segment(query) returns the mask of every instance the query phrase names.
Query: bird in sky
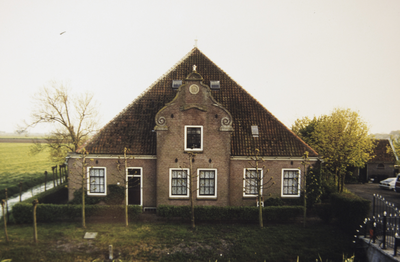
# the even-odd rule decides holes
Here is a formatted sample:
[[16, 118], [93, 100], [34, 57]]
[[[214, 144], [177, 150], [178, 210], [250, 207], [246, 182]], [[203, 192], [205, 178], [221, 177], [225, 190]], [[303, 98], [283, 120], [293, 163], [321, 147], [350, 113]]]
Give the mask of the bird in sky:
[[64, 31], [59, 34], [62, 35], [67, 32], [65, 31]]

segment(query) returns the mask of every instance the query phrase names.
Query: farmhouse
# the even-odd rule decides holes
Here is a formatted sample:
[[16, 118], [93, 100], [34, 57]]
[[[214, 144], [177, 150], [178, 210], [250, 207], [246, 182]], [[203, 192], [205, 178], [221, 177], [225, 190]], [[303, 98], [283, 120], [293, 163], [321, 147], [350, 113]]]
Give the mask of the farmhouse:
[[376, 146], [373, 153], [374, 157], [367, 162], [365, 167], [360, 170], [360, 181], [366, 182], [372, 179], [377, 183], [389, 177], [395, 177], [397, 172], [395, 166], [396, 161], [398, 161], [398, 157], [392, 143], [391, 139], [375, 139]]
[[[252, 158], [257, 152], [263, 159], [259, 171], [263, 177], [263, 183], [271, 179], [274, 183], [272, 187], [263, 191], [264, 199], [270, 195], [285, 197], [299, 197], [303, 175], [300, 169], [303, 155], [307, 150], [311, 165], [319, 160], [317, 153], [290, 130], [197, 48], [194, 48], [181, 60], [106, 125], [85, 145], [87, 166], [83, 167], [87, 180], [87, 194], [91, 196], [105, 196], [109, 193], [107, 186], [113, 184], [128, 185], [127, 203], [141, 205], [145, 208], [156, 207], [163, 204], [176, 205], [189, 205], [189, 193], [191, 189], [195, 197], [195, 205], [236, 206], [247, 206], [256, 205], [256, 170]], [[68, 155], [68, 165], [70, 173], [69, 188], [69, 198], [72, 199], [74, 191], [82, 186], [82, 154], [75, 152]], [[192, 174], [193, 184], [189, 179]]]

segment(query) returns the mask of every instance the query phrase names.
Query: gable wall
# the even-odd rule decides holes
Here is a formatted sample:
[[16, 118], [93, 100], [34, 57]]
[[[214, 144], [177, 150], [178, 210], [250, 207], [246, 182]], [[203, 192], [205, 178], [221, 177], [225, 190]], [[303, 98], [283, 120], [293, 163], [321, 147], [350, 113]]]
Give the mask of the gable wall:
[[[213, 205], [224, 206], [229, 205], [229, 199], [228, 195], [229, 189], [229, 168], [230, 146], [230, 132], [223, 132], [218, 129], [221, 127], [221, 119], [228, 115], [216, 107], [209, 107], [207, 113], [196, 109], [191, 109], [182, 112], [179, 108], [173, 107], [163, 112], [167, 119], [168, 130], [157, 131], [157, 205], [165, 204], [172, 205], [187, 205], [191, 202], [186, 198], [178, 199], [169, 197], [169, 186], [170, 180], [169, 176], [170, 168], [189, 168], [189, 157], [184, 148], [184, 131], [185, 125], [199, 125], [203, 126], [203, 151], [195, 153], [192, 171], [194, 176], [193, 185], [197, 186], [197, 174], [196, 172], [198, 168], [210, 168], [217, 169], [217, 198], [208, 200], [195, 198], [195, 205]], [[171, 114], [175, 115], [171, 118]], [[198, 192], [194, 192], [196, 196]]]
[[[367, 164], [367, 170], [369, 179], [374, 178], [378, 178], [377, 182], [378, 181], [382, 180], [388, 177], [393, 177], [395, 176], [395, 172], [394, 163], [392, 162], [370, 162], [368, 163]], [[378, 168], [379, 163], [384, 165], [384, 168]]]

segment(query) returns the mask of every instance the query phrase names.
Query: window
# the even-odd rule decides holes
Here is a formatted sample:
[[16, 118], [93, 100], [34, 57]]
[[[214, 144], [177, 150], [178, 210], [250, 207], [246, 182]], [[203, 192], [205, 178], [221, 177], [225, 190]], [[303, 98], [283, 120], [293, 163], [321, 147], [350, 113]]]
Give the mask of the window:
[[202, 151], [203, 149], [203, 126], [185, 126], [185, 150], [196, 151]]
[[215, 169], [198, 169], [197, 173], [198, 171], [197, 188], [198, 188], [197, 195], [198, 198], [216, 198], [217, 196], [217, 170]]
[[282, 172], [282, 192], [281, 196], [284, 197], [299, 197], [300, 195], [300, 170], [298, 169], [283, 169]]
[[88, 195], [107, 195], [106, 170], [106, 168], [102, 167], [98, 167], [94, 168], [88, 168], [88, 184], [87, 188], [88, 192]]
[[[243, 196], [246, 197], [254, 197], [258, 195], [257, 188], [258, 182], [256, 169], [252, 168], [250, 169], [245, 169], [244, 172], [243, 186], [244, 188]], [[260, 181], [260, 182], [262, 186], [263, 177], [263, 173], [261, 169], [258, 169], [258, 173], [261, 180]], [[261, 192], [262, 194], [262, 190], [261, 188]]]
[[384, 169], [385, 167], [383, 163], [379, 163], [381, 164], [378, 164], [377, 169]]
[[188, 169], [170, 169], [170, 197], [175, 198], [180, 198], [184, 197], [185, 198], [189, 197], [189, 182]]

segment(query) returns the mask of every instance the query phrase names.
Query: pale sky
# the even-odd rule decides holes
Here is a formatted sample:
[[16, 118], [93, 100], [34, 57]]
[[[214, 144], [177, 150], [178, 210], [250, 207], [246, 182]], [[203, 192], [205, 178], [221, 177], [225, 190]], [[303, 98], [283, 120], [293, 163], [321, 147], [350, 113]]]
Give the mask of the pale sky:
[[[289, 128], [297, 118], [318, 116], [331, 113], [335, 107], [348, 108], [357, 111], [368, 124], [372, 133], [386, 133], [400, 129], [400, 0], [383, 0], [281, 1], [235, 1], [229, 0], [213, 1], [70, 1], [38, 1], [0, 0], [0, 131], [13, 132], [23, 120], [29, 120], [33, 94], [51, 80], [68, 81], [74, 92], [92, 92], [99, 103], [101, 126], [107, 123], [190, 51], [197, 38], [199, 49]], [[41, 127], [32, 131], [47, 132], [51, 130]]]

